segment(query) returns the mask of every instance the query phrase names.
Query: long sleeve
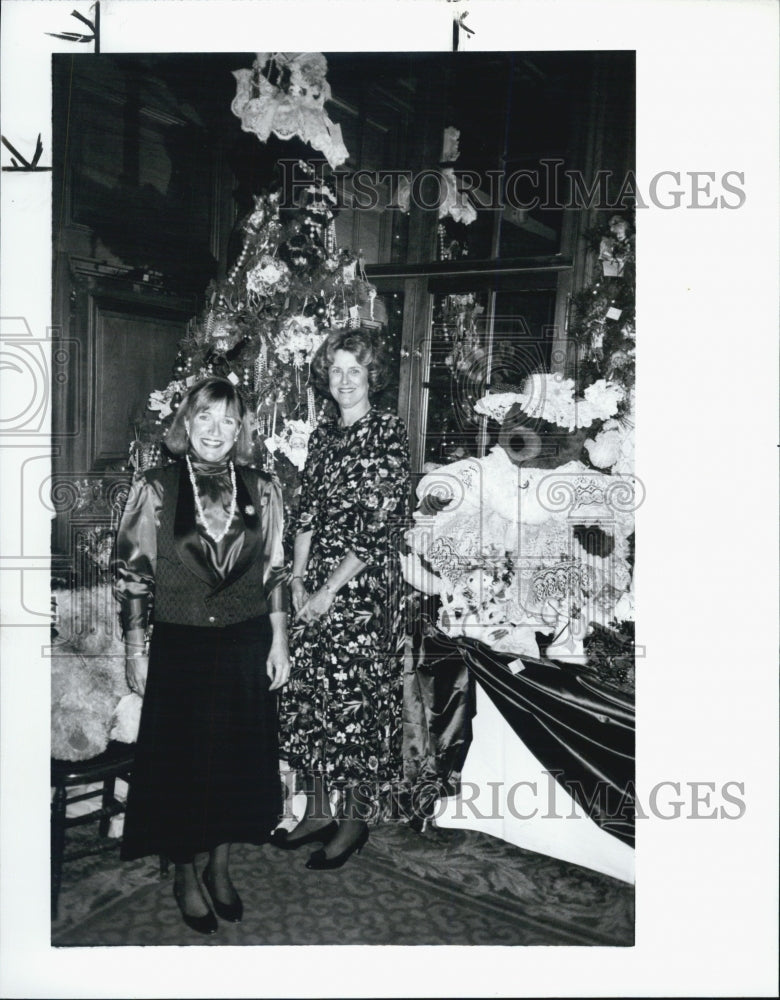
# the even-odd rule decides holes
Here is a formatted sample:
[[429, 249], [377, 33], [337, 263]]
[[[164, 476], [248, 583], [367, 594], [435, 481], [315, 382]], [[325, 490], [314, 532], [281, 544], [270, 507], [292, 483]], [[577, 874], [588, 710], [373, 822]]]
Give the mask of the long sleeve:
[[118, 530], [113, 565], [115, 577], [114, 594], [120, 605], [123, 630], [147, 627], [154, 592], [157, 556], [157, 531], [162, 498], [159, 488], [143, 477], [133, 482]]
[[401, 419], [388, 414], [378, 425], [377, 432], [359, 463], [360, 468], [354, 521], [344, 540], [345, 548], [351, 549], [362, 562], [370, 564], [380, 561], [380, 551], [389, 544], [394, 544], [392, 539], [393, 529], [405, 527], [407, 515], [410, 468], [406, 431]]
[[286, 583], [286, 574], [283, 544], [283, 502], [280, 484], [275, 479], [266, 484], [263, 498], [264, 576], [265, 593], [269, 612], [288, 611], [289, 601]]
[[319, 505], [317, 487], [317, 475], [316, 470], [319, 464], [322, 430], [318, 426], [313, 432], [309, 441], [307, 459], [301, 477], [300, 495], [294, 524], [295, 534], [310, 531], [315, 526]]

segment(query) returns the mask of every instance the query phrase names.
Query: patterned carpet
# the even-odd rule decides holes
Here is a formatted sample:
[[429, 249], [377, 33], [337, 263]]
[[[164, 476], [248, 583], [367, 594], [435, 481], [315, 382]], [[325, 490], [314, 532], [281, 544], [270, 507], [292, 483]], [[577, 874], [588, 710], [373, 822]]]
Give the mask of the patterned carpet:
[[386, 824], [372, 830], [371, 838], [363, 853], [335, 872], [310, 872], [303, 867], [309, 852], [284, 853], [269, 847], [234, 846], [232, 872], [245, 903], [245, 917], [240, 925], [221, 923], [219, 932], [210, 938], [193, 933], [182, 923], [172, 895], [170, 878], [161, 880], [156, 858], [121, 864], [116, 849], [65, 864], [58, 920], [52, 926], [53, 946], [166, 945], [596, 945], [629, 946], [633, 944], [633, 887], [594, 872], [521, 849], [477, 832], [430, 828], [421, 834], [402, 824]]

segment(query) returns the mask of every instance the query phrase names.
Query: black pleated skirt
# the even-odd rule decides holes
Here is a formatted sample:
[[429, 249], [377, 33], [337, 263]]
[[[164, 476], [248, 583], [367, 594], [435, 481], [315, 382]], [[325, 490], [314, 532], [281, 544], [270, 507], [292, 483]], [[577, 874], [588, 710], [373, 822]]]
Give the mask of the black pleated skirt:
[[151, 644], [149, 669], [127, 805], [121, 855], [125, 861], [150, 854], [163, 854], [175, 862], [184, 862], [225, 842], [264, 843], [283, 811], [278, 756], [277, 693], [269, 691], [266, 662], [271, 640], [270, 620], [265, 616], [221, 629], [155, 623]]

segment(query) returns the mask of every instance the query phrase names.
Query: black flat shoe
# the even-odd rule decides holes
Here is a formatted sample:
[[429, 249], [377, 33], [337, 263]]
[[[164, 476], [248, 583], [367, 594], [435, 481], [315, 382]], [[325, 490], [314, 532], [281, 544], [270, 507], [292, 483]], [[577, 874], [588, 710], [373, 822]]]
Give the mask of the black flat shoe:
[[332, 857], [328, 857], [323, 849], [315, 851], [306, 862], [305, 867], [311, 870], [328, 870], [337, 869], [343, 866], [353, 853], [360, 853], [365, 845], [369, 838], [369, 830], [366, 826], [354, 843], [340, 853]]
[[202, 880], [205, 887], [209, 894], [213, 908], [217, 915], [222, 919], [228, 922], [236, 923], [241, 922], [243, 915], [243, 904], [236, 891], [236, 899], [233, 903], [227, 904], [222, 902], [217, 899], [210, 872], [208, 868], [205, 868], [202, 875]]
[[298, 838], [289, 839], [289, 831], [285, 829], [276, 829], [269, 835], [269, 843], [282, 850], [291, 851], [310, 843], [319, 842], [325, 845], [334, 837], [338, 829], [338, 822], [334, 820], [315, 831]]
[[218, 929], [218, 924], [213, 912], [209, 910], [207, 914], [200, 916], [194, 916], [186, 913], [183, 907], [183, 904], [176, 886], [174, 884], [173, 894], [183, 920], [186, 925], [198, 933], [206, 935], [210, 935], [216, 933]]

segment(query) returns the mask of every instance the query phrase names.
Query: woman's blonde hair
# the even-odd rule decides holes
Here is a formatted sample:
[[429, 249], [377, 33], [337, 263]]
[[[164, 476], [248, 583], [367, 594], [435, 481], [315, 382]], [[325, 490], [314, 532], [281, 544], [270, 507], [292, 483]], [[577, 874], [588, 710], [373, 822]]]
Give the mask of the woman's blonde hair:
[[219, 403], [224, 403], [227, 414], [236, 418], [240, 424], [237, 440], [230, 453], [230, 457], [239, 464], [251, 464], [253, 457], [253, 449], [251, 435], [246, 418], [246, 407], [239, 391], [229, 380], [212, 375], [194, 384], [185, 393], [164, 440], [165, 446], [172, 455], [183, 456], [189, 448], [189, 439], [185, 422], [201, 411]]

